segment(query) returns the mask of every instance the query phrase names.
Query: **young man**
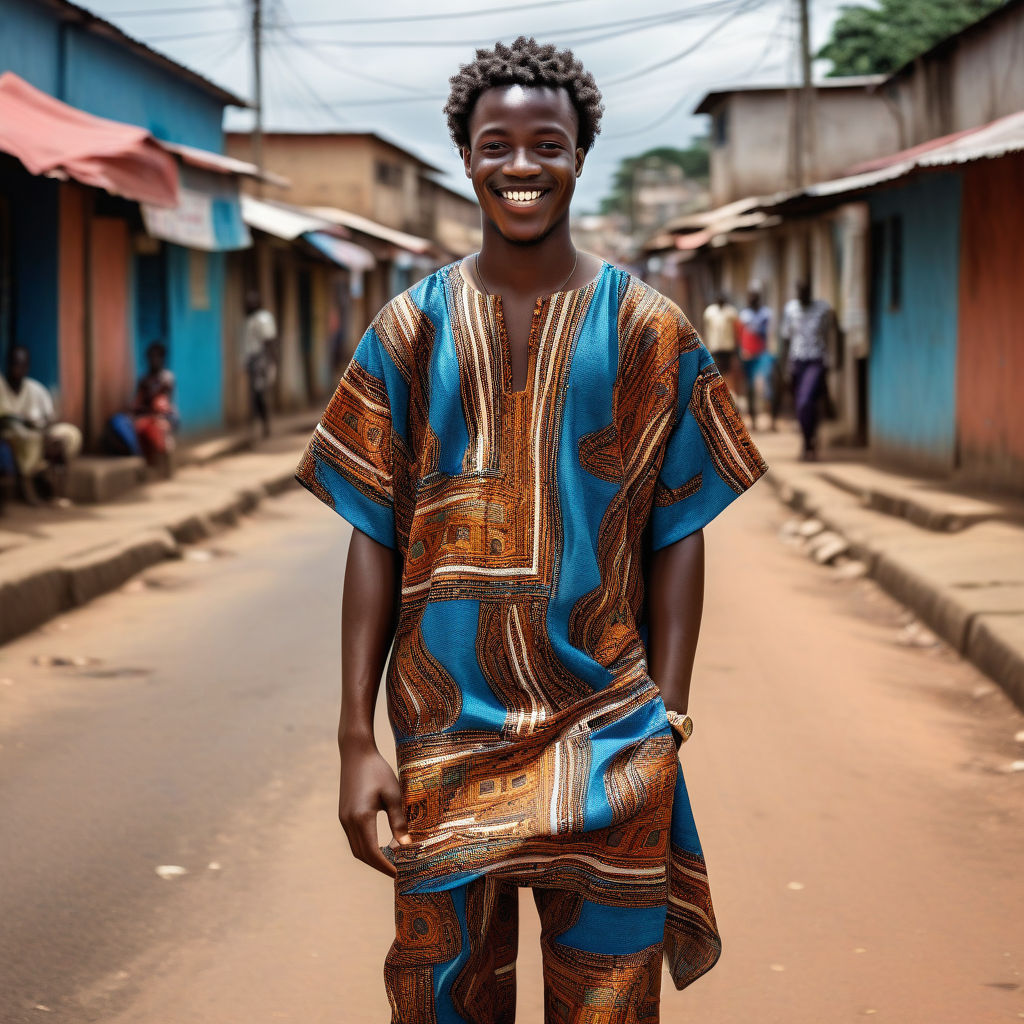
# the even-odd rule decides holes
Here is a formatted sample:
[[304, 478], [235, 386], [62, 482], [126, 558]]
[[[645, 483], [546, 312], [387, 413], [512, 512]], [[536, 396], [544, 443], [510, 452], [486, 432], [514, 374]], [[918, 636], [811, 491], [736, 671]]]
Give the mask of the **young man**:
[[738, 312], [728, 299], [724, 292], [719, 292], [713, 302], [705, 309], [703, 317], [703, 332], [705, 344], [724, 378], [729, 382], [732, 369], [732, 361], [736, 346]]
[[772, 320], [771, 310], [763, 304], [759, 286], [752, 285], [748, 292], [746, 305], [739, 313], [739, 350], [746, 386], [748, 413], [752, 430], [757, 430], [757, 410], [756, 399], [757, 383], [760, 379], [771, 415], [771, 429], [775, 431], [777, 405], [773, 394], [774, 358], [769, 349], [769, 338]]
[[817, 436], [820, 406], [826, 391], [829, 352], [836, 330], [835, 315], [830, 305], [823, 300], [812, 300], [810, 285], [807, 281], [799, 281], [796, 287], [796, 296], [785, 305], [780, 335], [789, 343], [788, 367], [794, 398], [795, 411], [802, 435], [803, 443], [801, 458], [807, 462], [817, 459]]
[[[435, 272], [387, 305], [364, 336], [297, 470], [299, 481], [355, 525], [344, 576], [340, 818], [356, 857], [395, 876], [397, 934], [384, 969], [396, 1024], [509, 1024], [514, 1020], [517, 886], [530, 886], [541, 915], [547, 1021], [657, 1022], [663, 953], [679, 988], [711, 968], [721, 952], [704, 863], [676, 751], [693, 726], [685, 712], [703, 595], [703, 526], [765, 471], [711, 358], [678, 308], [642, 282], [574, 248], [569, 229], [570, 198], [599, 128], [602, 106], [597, 86], [572, 53], [523, 38], [478, 55], [455, 76], [445, 113], [482, 208], [484, 237], [480, 253]], [[398, 752], [398, 779], [374, 746], [372, 723], [377, 687], [393, 640], [385, 690]], [[374, 820], [385, 810], [395, 839], [378, 849]]]
[[253, 289], [247, 293], [245, 300], [246, 315], [243, 332], [243, 355], [249, 383], [252, 418], [260, 421], [263, 438], [270, 436], [270, 420], [268, 393], [276, 378], [276, 366], [273, 349], [277, 334], [277, 327], [273, 314], [264, 307], [259, 292]]
[[23, 498], [29, 504], [39, 504], [36, 482], [47, 471], [50, 495], [58, 502], [64, 500], [70, 463], [82, 449], [82, 433], [74, 424], [57, 422], [53, 399], [48, 389], [40, 382], [30, 377], [30, 356], [27, 347], [16, 345], [9, 350], [5, 377], [0, 375], [0, 437], [12, 450]]

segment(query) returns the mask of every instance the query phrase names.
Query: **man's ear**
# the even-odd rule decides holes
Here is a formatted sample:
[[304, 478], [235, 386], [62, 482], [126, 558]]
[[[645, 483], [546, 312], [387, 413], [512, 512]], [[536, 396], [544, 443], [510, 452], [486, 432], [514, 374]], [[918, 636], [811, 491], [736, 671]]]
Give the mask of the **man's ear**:
[[471, 149], [467, 146], [461, 148], [461, 153], [463, 160], [465, 173], [467, 178], [471, 178]]
[[577, 147], [575, 154], [575, 173], [577, 178], [581, 176], [585, 159], [585, 152], [581, 147]]

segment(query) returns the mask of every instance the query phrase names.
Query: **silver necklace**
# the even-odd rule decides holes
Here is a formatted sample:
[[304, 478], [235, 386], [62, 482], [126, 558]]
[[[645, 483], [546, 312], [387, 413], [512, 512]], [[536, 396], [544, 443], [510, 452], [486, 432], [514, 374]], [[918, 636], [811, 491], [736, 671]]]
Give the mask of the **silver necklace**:
[[[474, 255], [474, 268], [475, 274], [486, 296], [490, 297], [491, 293], [487, 288], [479, 268], [479, 252]], [[577, 268], [578, 258], [578, 250], [574, 250], [574, 262], [569, 274], [564, 280], [559, 287], [549, 294], [554, 294], [563, 290], [574, 274]]]

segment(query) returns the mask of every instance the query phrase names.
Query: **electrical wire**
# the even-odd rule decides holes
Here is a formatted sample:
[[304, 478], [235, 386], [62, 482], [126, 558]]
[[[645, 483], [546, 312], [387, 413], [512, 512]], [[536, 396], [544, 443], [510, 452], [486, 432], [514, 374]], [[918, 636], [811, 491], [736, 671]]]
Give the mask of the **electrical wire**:
[[[744, 6], [740, 0], [710, 0], [704, 4], [681, 11], [662, 12], [592, 25], [545, 29], [543, 34], [547, 37], [571, 35], [576, 44], [589, 43], [703, 16], [710, 12]], [[489, 46], [495, 42], [494, 36], [473, 39], [413, 40], [379, 39], [315, 39], [295, 38], [296, 44], [352, 48], [443, 48]], [[227, 30], [208, 30], [151, 37], [151, 42], [167, 42], [220, 34]], [[270, 23], [265, 26], [271, 29], [279, 26]]]
[[239, 9], [233, 5], [221, 3], [188, 7], [160, 8], [144, 10], [140, 9], [120, 11], [105, 12], [101, 15], [104, 19], [141, 16], [160, 16], [176, 14], [187, 14], [220, 11], [234, 11]]
[[760, 6], [764, 0], [744, 0], [736, 11], [731, 12], [724, 18], [717, 22], [704, 34], [691, 44], [672, 56], [617, 78], [611, 79], [603, 83], [602, 89], [617, 85], [645, 75], [677, 62], [696, 51], [735, 18], [743, 15]]
[[301, 75], [295, 72], [290, 65], [279, 53], [273, 54], [276, 69], [284, 71], [287, 77], [294, 83], [298, 83], [300, 88], [318, 109], [325, 113], [330, 121], [337, 122], [344, 124], [350, 123], [349, 119], [338, 113], [335, 106], [326, 101]]

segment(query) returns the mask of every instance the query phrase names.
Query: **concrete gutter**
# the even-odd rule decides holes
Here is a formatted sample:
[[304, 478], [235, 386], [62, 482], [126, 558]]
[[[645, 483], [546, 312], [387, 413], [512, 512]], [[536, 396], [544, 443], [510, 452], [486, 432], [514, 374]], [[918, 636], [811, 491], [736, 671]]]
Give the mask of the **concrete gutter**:
[[852, 486], [834, 482], [835, 466], [817, 473], [802, 465], [776, 461], [766, 478], [780, 500], [795, 511], [814, 517], [849, 544], [849, 553], [865, 565], [868, 575], [892, 596], [914, 612], [934, 632], [1001, 686], [1018, 707], [1024, 710], [1024, 530], [1007, 522], [977, 519], [965, 508], [946, 514], [932, 507], [925, 521], [915, 525], [921, 514], [902, 519], [895, 508], [878, 509]]

